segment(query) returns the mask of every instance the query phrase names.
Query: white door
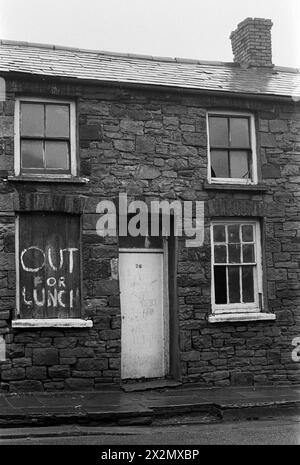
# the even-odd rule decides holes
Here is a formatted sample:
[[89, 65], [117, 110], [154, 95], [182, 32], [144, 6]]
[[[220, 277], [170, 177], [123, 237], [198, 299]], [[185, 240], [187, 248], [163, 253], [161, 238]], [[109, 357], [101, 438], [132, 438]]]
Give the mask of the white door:
[[119, 267], [121, 310], [121, 373], [122, 379], [153, 378], [165, 376], [167, 368], [167, 354], [166, 350], [168, 325], [166, 316], [164, 312], [164, 296], [165, 292], [164, 273], [164, 256], [163, 252], [144, 251], [120, 252], [119, 259]]

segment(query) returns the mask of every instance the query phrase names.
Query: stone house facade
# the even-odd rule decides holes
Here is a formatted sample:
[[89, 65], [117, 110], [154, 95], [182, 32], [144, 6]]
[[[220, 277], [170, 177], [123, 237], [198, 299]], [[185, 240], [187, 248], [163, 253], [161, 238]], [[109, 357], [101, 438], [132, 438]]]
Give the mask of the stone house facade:
[[[0, 73], [4, 92], [0, 107], [0, 334], [4, 351], [0, 365], [0, 389], [12, 391], [87, 390], [144, 379], [160, 378], [205, 386], [288, 384], [300, 382], [299, 364], [291, 357], [300, 329], [300, 82], [298, 70], [274, 67], [271, 56], [270, 21], [247, 18], [232, 35], [235, 63], [213, 63], [108, 54], [32, 44], [0, 42]], [[99, 202], [110, 199], [118, 206], [119, 193], [127, 194], [127, 201], [138, 200], [150, 205], [152, 200], [200, 202], [204, 207], [203, 243], [187, 248], [185, 236], [134, 238], [98, 235]]]

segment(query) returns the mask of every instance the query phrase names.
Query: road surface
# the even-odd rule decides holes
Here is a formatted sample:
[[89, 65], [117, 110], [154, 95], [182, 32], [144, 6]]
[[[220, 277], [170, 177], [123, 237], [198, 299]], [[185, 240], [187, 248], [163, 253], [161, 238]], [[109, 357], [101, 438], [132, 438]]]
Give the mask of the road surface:
[[300, 444], [300, 416], [292, 416], [273, 419], [253, 421], [238, 421], [231, 423], [187, 424], [179, 424], [175, 425], [169, 424], [157, 426], [111, 427], [92, 427], [72, 426], [33, 428], [24, 428], [0, 430], [0, 445], [10, 444], [31, 445], [145, 445], [197, 445], [214, 444], [253, 445]]

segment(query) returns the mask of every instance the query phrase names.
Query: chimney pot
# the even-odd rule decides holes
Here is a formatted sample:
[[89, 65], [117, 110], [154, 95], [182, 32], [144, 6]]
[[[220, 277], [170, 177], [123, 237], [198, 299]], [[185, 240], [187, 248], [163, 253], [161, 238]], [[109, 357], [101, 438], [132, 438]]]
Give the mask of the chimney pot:
[[269, 67], [273, 67], [272, 59], [271, 29], [273, 24], [270, 19], [256, 18], [251, 18], [249, 17], [239, 23], [236, 29], [232, 32], [230, 36], [234, 57], [234, 61], [244, 66]]

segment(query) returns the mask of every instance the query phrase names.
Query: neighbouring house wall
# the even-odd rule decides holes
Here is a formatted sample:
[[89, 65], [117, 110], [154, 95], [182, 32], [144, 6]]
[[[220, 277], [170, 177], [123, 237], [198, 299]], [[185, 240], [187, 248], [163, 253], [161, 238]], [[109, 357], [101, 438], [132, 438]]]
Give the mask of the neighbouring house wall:
[[[96, 206], [100, 200], [115, 198], [121, 192], [127, 192], [130, 198], [197, 200], [205, 201], [205, 240], [202, 248], [186, 248], [183, 239], [178, 241], [176, 293], [170, 312], [177, 317], [179, 329], [179, 377], [185, 382], [195, 382], [207, 386], [222, 386], [240, 384], [284, 384], [300, 382], [299, 363], [293, 362], [291, 357], [293, 337], [300, 336], [300, 111], [298, 104], [220, 96], [196, 95], [89, 85], [52, 83], [45, 80], [7, 81], [7, 101], [0, 103], [0, 335], [6, 338], [7, 360], [0, 363], [1, 389], [9, 391], [78, 389], [99, 389], [107, 384], [120, 382], [121, 319], [118, 279], [114, 272], [114, 260], [118, 258], [118, 238], [101, 238], [96, 233]], [[93, 329], [11, 329], [11, 323], [15, 310], [15, 216], [19, 199], [51, 199], [55, 195], [86, 196], [82, 217], [83, 317], [93, 319]], [[264, 298], [267, 310], [276, 314], [276, 321], [209, 323], [208, 316], [211, 311], [211, 265], [209, 227], [210, 219], [223, 216], [259, 217], [263, 228]], [[14, 99], [20, 95], [32, 95], [36, 97], [60, 97], [77, 99], [80, 175], [91, 180], [88, 184], [17, 182], [7, 181], [7, 175], [13, 175]], [[206, 187], [207, 171], [206, 111], [210, 109], [246, 111], [254, 113], [257, 130], [257, 150], [262, 183], [267, 190], [213, 190]], [[24, 211], [31, 211], [25, 201]]]

